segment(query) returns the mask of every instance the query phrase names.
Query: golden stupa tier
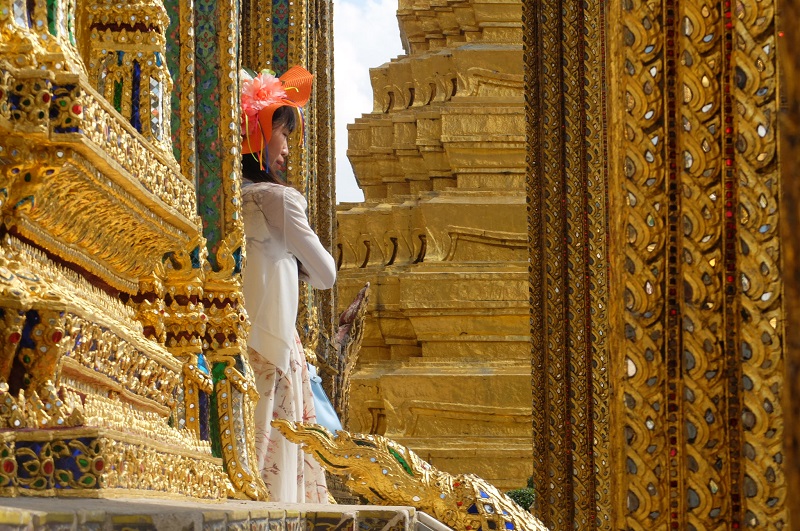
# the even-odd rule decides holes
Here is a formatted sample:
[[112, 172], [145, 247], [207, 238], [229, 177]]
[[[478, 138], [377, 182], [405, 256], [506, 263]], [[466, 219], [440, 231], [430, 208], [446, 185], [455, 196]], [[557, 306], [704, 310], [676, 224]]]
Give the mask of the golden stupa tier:
[[352, 379], [350, 431], [378, 433], [399, 441], [450, 473], [475, 473], [502, 488], [523, 487], [531, 471], [530, 357], [525, 173], [526, 165], [521, 33], [521, 2], [442, 2], [442, 6], [401, 1], [398, 17], [407, 54], [371, 71], [375, 108], [350, 125], [348, 155], [366, 202], [339, 206], [339, 301], [350, 301], [367, 281], [373, 289], [358, 368]]
[[454, 48], [465, 42], [504, 42], [518, 44], [522, 43], [521, 3], [517, 0], [483, 1], [446, 0], [434, 3], [427, 0], [400, 0], [397, 14], [400, 25], [401, 36], [405, 50], [411, 54], [418, 54], [430, 50], [445, 48]]

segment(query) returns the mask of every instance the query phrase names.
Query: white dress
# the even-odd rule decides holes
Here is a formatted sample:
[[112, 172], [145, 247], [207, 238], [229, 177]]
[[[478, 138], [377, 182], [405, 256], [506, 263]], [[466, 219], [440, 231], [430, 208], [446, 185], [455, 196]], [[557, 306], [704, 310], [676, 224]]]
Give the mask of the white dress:
[[310, 227], [305, 212], [307, 205], [304, 197], [293, 188], [273, 183], [245, 184], [242, 191], [243, 217], [246, 240], [246, 265], [243, 271], [243, 288], [246, 308], [252, 324], [248, 342], [250, 361], [255, 374], [259, 398], [255, 413], [256, 449], [260, 473], [270, 492], [272, 501], [303, 503], [327, 503], [327, 489], [323, 470], [315, 460], [305, 455], [298, 445], [289, 442], [269, 423], [276, 418], [315, 423], [316, 418], [305, 356], [295, 329], [298, 306], [298, 289], [300, 277], [319, 290], [332, 288], [336, 274], [335, 262]]

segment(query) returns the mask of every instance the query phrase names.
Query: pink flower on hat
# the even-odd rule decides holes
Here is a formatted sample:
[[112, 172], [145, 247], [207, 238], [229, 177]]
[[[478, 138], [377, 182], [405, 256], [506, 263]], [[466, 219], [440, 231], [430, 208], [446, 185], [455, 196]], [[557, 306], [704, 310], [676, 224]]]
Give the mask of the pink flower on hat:
[[252, 134], [257, 131], [258, 123], [258, 113], [263, 109], [269, 106], [282, 101], [288, 97], [283, 87], [281, 80], [274, 76], [266, 72], [260, 74], [253, 79], [245, 79], [242, 83], [242, 93], [241, 97], [242, 111], [242, 134]]

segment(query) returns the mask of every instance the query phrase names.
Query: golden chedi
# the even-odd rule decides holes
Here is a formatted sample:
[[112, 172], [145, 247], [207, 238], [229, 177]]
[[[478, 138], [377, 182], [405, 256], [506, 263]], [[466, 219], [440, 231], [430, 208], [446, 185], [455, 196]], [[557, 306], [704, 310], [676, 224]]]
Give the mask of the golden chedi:
[[525, 200], [525, 135], [522, 63], [521, 2], [515, 1], [490, 3], [468, 2], [440, 6], [401, 0], [398, 15], [405, 54], [371, 71], [375, 107], [350, 126], [348, 154], [366, 202], [341, 205], [338, 212], [340, 264], [338, 301], [343, 308], [366, 282], [371, 282], [372, 295], [358, 367], [352, 381], [349, 431], [378, 433], [403, 443], [444, 471], [475, 473], [503, 488], [523, 487], [531, 471], [529, 316]]

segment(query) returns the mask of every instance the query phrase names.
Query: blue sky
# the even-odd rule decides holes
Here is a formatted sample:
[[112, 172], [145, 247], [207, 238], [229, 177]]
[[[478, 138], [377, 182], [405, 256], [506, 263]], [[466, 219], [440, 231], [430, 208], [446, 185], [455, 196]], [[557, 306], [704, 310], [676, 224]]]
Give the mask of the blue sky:
[[399, 0], [333, 0], [334, 44], [335, 110], [337, 202], [355, 202], [363, 200], [363, 194], [357, 186], [350, 164], [346, 156], [347, 142], [347, 126], [362, 114], [372, 112], [372, 93], [369, 75], [369, 68], [378, 66], [403, 53], [396, 15]]

